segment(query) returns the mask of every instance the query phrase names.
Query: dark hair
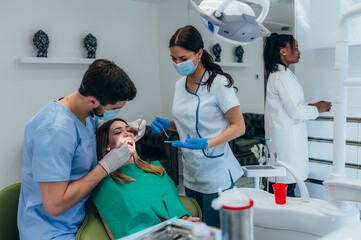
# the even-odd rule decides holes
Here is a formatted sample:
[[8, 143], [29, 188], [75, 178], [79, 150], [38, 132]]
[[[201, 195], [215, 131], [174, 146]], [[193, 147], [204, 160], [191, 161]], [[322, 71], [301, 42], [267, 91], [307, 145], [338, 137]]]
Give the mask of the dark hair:
[[[170, 40], [169, 44], [169, 48], [175, 46], [179, 46], [189, 51], [194, 51], [192, 52], [198, 53], [200, 49], [203, 49], [203, 54], [201, 58], [201, 61], [203, 65], [209, 73], [209, 77], [206, 82], [202, 83], [202, 85], [207, 85], [208, 92], [209, 91], [216, 75], [219, 74], [224, 76], [228, 79], [228, 83], [225, 87], [230, 87], [234, 85], [233, 78], [228, 74], [222, 71], [222, 69], [219, 65], [214, 63], [213, 57], [204, 49], [204, 44], [201, 36], [198, 30], [194, 27], [190, 25], [186, 26], [178, 29], [175, 33]], [[238, 90], [237, 87], [234, 86], [235, 89]]]
[[281, 64], [284, 65], [281, 60], [280, 57], [280, 48], [282, 47], [286, 47], [287, 43], [289, 43], [292, 52], [294, 51], [294, 47], [295, 41], [294, 37], [292, 35], [272, 33], [269, 37], [266, 38], [264, 46], [264, 50], [263, 54], [265, 71], [265, 81], [267, 82], [269, 75], [274, 72], [278, 71], [278, 69], [277, 64]]
[[113, 62], [106, 59], [98, 59], [93, 62], [85, 73], [82, 80], [81, 84], [78, 90], [81, 95], [86, 96], [93, 96], [99, 101], [101, 105], [114, 104], [119, 101], [128, 101], [133, 99], [136, 95], [136, 88], [134, 84], [130, 79], [128, 75], [119, 67]]

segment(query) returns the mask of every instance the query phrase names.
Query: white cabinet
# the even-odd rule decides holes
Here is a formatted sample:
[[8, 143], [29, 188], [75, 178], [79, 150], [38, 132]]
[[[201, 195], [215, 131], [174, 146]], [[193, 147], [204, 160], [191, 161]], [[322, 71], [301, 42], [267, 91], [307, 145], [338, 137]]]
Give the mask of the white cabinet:
[[[312, 0], [307, 1], [303, 0], [295, 0], [295, 36], [299, 43], [300, 50], [309, 50], [313, 49], [335, 47], [337, 25], [340, 17], [345, 10], [354, 5], [361, 2], [360, 0]], [[352, 19], [348, 24], [349, 30], [349, 41], [350, 45], [361, 44], [361, 28], [359, 27], [361, 23], [361, 17]]]
[[[309, 150], [310, 172], [306, 185], [310, 193], [310, 197], [322, 199], [326, 200], [327, 198], [326, 192], [322, 184], [324, 180], [330, 179], [332, 171], [333, 151], [333, 117], [321, 117], [317, 119], [307, 122], [307, 128], [309, 140], [308, 143]], [[353, 118], [348, 118], [346, 127], [345, 166], [346, 175], [348, 179], [361, 179], [361, 117], [351, 117]], [[361, 204], [358, 204], [359, 208], [361, 209]]]
[[[329, 179], [332, 172], [332, 167], [331, 163], [313, 162], [311, 159], [310, 166], [310, 170], [309, 179], [323, 181]], [[352, 179], [357, 179], [358, 171], [357, 169], [353, 168], [346, 167], [346, 172], [347, 178]]]
[[[327, 139], [333, 139], [333, 121], [327, 120], [323, 121], [317, 120], [308, 120], [307, 123], [308, 137]], [[361, 136], [361, 134], [358, 134], [359, 130], [358, 125], [358, 123], [354, 122], [347, 122], [346, 127], [346, 140], [357, 141], [358, 139], [358, 135]]]
[[[308, 144], [309, 150], [309, 157], [313, 159], [325, 160], [332, 161], [333, 159], [333, 143], [329, 142], [320, 142], [312, 140], [309, 140]], [[358, 164], [358, 146], [348, 145], [346, 145], [346, 157], [345, 159], [346, 163]]]

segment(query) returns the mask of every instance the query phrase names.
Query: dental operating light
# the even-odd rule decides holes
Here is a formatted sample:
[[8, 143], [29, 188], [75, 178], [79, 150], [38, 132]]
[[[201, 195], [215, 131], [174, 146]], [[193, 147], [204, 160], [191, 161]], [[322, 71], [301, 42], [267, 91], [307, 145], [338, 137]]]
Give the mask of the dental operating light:
[[203, 0], [198, 6], [193, 0], [189, 0], [191, 5], [200, 16], [202, 21], [214, 36], [232, 44], [246, 44], [251, 42], [260, 37], [267, 37], [272, 33], [266, 28], [262, 24], [268, 13], [270, 5], [270, 0], [249, 0], [246, 2], [258, 4], [263, 8], [260, 14], [256, 19], [254, 11], [248, 4], [235, 0]]

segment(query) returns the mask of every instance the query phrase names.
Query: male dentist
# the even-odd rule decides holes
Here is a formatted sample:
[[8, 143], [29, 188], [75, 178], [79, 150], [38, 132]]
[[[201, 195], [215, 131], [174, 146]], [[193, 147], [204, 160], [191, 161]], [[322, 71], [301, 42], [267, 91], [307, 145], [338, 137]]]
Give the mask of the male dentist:
[[[96, 143], [95, 132], [99, 125], [98, 118], [105, 120], [111, 119], [118, 115], [120, 109], [130, 100], [136, 96], [136, 88], [126, 73], [114, 63], [105, 59], [98, 59], [91, 64], [84, 75], [79, 89], [72, 94], [66, 97], [48, 104], [26, 124], [25, 130], [22, 163], [22, 183], [18, 211], [18, 226], [21, 240], [46, 239], [66, 240], [75, 239], [76, 234], [84, 219], [85, 213], [85, 203], [89, 196], [90, 191], [107, 175], [121, 166], [128, 160], [130, 155], [127, 144], [121, 145], [113, 150], [98, 162], [96, 155]], [[137, 140], [143, 136], [145, 129], [145, 121], [139, 120], [132, 124], [139, 130]]]

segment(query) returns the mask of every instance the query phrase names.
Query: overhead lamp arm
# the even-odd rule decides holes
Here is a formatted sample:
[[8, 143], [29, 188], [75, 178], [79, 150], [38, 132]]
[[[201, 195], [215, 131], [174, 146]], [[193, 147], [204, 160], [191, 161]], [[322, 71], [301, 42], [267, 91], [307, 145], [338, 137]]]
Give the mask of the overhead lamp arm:
[[220, 18], [223, 14], [224, 11], [232, 1], [235, 1], [233, 0], [225, 0], [217, 9], [215, 12], [215, 17]]

